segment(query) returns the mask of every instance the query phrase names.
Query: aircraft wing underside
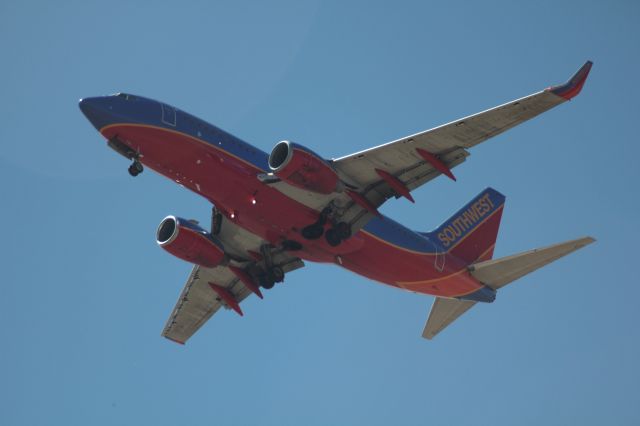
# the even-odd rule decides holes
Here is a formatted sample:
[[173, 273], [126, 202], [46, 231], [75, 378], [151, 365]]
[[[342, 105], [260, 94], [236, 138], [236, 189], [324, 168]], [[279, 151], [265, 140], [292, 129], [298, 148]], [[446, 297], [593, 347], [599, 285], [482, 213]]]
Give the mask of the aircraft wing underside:
[[[239, 303], [254, 292], [262, 297], [259, 287], [249, 288], [238, 274], [254, 272], [265, 269], [266, 256], [272, 265], [280, 266], [285, 273], [304, 267], [302, 260], [282, 249], [269, 246], [265, 249], [266, 242], [229, 221], [223, 221], [217, 236], [224, 245], [230, 256], [228, 263], [212, 268], [198, 266], [194, 267], [162, 332], [162, 336], [179, 343], [183, 344], [212, 316], [222, 307], [235, 310], [242, 315]], [[250, 252], [263, 254], [259, 260], [250, 257]]]
[[[578, 94], [591, 68], [591, 62], [587, 62], [567, 83], [549, 88], [539, 92], [423, 132], [408, 136], [386, 144], [333, 160], [332, 164], [338, 173], [346, 182], [357, 185], [359, 191], [373, 207], [377, 207], [384, 203], [388, 198], [401, 196], [442, 174], [454, 179], [451, 169], [465, 161], [469, 149], [570, 99]], [[389, 175], [383, 178], [380, 171]]]
[[[221, 287], [230, 293], [238, 304], [253, 293], [227, 266], [220, 266], [213, 268], [205, 268], [195, 265], [164, 328], [162, 336], [179, 343], [183, 344], [212, 316], [222, 307], [233, 309], [210, 285], [210, 283]], [[281, 266], [286, 273], [303, 266], [302, 262], [297, 259]]]

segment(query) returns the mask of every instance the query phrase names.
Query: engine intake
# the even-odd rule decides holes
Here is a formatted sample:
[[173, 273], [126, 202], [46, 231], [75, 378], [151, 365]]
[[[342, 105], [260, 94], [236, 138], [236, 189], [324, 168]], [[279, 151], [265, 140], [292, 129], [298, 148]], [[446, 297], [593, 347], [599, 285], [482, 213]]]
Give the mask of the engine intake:
[[294, 186], [315, 192], [325, 194], [329, 194], [337, 190], [340, 184], [340, 180], [336, 172], [327, 161], [311, 150], [301, 145], [286, 141], [281, 141], [275, 145], [268, 159], [269, 166], [275, 175], [281, 179]]
[[184, 219], [174, 216], [167, 216], [160, 224], [157, 231], [157, 243], [164, 249], [173, 255], [181, 259], [204, 267], [211, 268], [218, 266], [225, 258], [224, 248], [221, 243], [214, 238], [211, 234], [194, 223]]

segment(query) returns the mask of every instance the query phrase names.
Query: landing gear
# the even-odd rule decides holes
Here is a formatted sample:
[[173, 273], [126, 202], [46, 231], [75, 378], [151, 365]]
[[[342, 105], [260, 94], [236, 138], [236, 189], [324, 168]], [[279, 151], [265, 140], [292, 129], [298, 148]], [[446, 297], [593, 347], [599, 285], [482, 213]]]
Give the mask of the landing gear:
[[303, 228], [301, 231], [303, 237], [308, 240], [314, 240], [318, 239], [324, 235], [327, 242], [330, 246], [334, 247], [338, 246], [341, 242], [350, 238], [352, 234], [351, 227], [348, 222], [339, 222], [337, 223], [332, 219], [333, 226], [325, 232], [324, 228], [332, 211], [330, 207], [326, 207], [320, 214], [320, 216], [316, 222]]
[[342, 240], [336, 231], [337, 230], [333, 228], [328, 230], [325, 234], [325, 238], [327, 242], [330, 246], [334, 247], [338, 246], [341, 242]]
[[308, 226], [302, 229], [301, 233], [304, 238], [308, 240], [314, 240], [318, 239], [323, 235], [324, 231], [324, 227], [316, 223]]
[[277, 266], [274, 266], [268, 271], [260, 277], [260, 286], [266, 289], [271, 289], [276, 283], [283, 282], [285, 274], [282, 268]]
[[274, 266], [271, 270], [269, 274], [271, 278], [273, 278], [274, 281], [278, 283], [284, 281], [284, 278], [285, 274], [282, 268], [277, 266]]
[[318, 219], [316, 222], [303, 228], [301, 231], [302, 236], [306, 239], [311, 240], [315, 240], [320, 238], [324, 233], [324, 226], [328, 219], [329, 214], [331, 213], [331, 208], [327, 207], [322, 210]]
[[271, 280], [268, 280], [266, 276], [260, 280], [260, 286], [265, 289], [270, 290], [268, 289], [272, 289], [275, 284], [275, 281]]
[[265, 264], [265, 270], [259, 276], [259, 280], [260, 286], [266, 289], [271, 289], [276, 283], [283, 282], [285, 275], [284, 270], [280, 266], [274, 265], [271, 252], [272, 246], [266, 244], [261, 247], [261, 253], [263, 257]]
[[330, 246], [335, 247], [339, 245], [343, 241], [351, 237], [351, 228], [349, 224], [345, 222], [338, 222], [334, 227], [330, 229], [325, 232], [325, 238], [327, 242]]
[[351, 237], [352, 234], [351, 227], [348, 223], [344, 222], [339, 222], [334, 228], [337, 234], [340, 238], [341, 240], [345, 240]]
[[133, 162], [129, 167], [128, 170], [129, 174], [134, 177], [138, 175], [143, 172], [144, 169], [142, 164], [136, 159]]

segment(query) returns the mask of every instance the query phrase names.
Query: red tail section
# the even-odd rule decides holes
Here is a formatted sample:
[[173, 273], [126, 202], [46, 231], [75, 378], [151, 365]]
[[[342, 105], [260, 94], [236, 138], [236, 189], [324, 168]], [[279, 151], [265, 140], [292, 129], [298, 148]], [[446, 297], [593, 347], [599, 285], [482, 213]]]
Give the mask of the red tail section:
[[437, 229], [429, 233], [431, 239], [439, 242], [444, 250], [470, 264], [476, 262], [491, 259], [493, 254], [505, 201], [505, 196], [491, 188], [487, 188]]

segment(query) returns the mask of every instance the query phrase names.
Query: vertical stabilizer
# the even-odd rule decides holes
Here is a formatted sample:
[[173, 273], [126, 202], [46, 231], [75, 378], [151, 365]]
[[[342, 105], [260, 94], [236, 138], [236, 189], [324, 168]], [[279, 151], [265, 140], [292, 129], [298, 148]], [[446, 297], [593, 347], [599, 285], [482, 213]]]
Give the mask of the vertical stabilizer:
[[441, 244], [444, 250], [466, 262], [471, 263], [492, 258], [494, 246], [496, 241], [505, 200], [505, 196], [491, 188], [487, 188], [435, 230], [427, 234], [429, 238]]

